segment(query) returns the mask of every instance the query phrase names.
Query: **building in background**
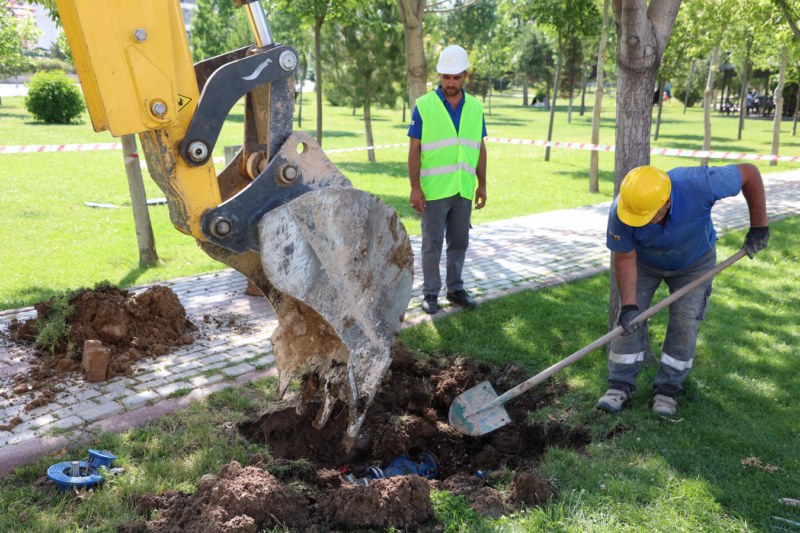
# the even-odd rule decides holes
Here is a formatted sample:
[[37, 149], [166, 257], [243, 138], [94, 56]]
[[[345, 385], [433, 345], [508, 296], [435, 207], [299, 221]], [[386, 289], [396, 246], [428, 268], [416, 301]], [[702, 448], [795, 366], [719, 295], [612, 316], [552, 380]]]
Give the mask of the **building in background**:
[[43, 6], [31, 4], [21, 0], [9, 0], [9, 6], [17, 18], [29, 17], [33, 17], [37, 26], [41, 31], [39, 38], [36, 42], [28, 43], [24, 43], [25, 47], [29, 50], [39, 49], [43, 51], [49, 51], [51, 45], [57, 41], [58, 31], [56, 25], [50, 18], [47, 11]]

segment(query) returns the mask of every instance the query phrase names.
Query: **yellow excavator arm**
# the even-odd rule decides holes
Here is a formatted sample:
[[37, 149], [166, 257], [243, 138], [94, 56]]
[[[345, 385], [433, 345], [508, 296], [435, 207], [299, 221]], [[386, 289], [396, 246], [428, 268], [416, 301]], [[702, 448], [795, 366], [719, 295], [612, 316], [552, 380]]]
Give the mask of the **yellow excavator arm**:
[[[109, 130], [114, 135], [139, 134], [150, 175], [165, 194], [174, 226], [195, 238], [208, 255], [240, 271], [260, 287], [276, 311], [279, 323], [272, 338], [279, 374], [278, 396], [282, 397], [293, 377], [303, 377], [303, 401], [318, 407], [315, 426], [324, 426], [337, 400], [345, 401], [350, 408], [349, 439], [355, 437], [390, 362], [390, 351], [410, 298], [413, 260], [408, 236], [395, 211], [375, 197], [352, 186], [308, 134], [292, 131], [296, 53], [291, 47], [273, 42], [263, 7], [258, 0], [232, 0], [246, 12], [256, 44], [193, 64], [178, 0], [56, 0], [95, 131]], [[246, 95], [243, 150], [217, 175], [211, 158], [221, 129], [231, 108]]]

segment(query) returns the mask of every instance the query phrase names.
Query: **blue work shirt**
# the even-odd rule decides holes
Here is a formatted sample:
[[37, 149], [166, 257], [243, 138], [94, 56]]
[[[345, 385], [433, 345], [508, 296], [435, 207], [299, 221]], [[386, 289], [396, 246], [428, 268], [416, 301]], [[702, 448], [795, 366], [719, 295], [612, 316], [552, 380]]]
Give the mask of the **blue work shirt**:
[[[458, 134], [463, 105], [465, 100], [462, 88], [462, 97], [455, 110], [449, 103], [441, 90], [441, 84], [435, 91], [444, 104], [453, 122], [456, 131]], [[422, 139], [422, 120], [419, 111], [415, 105], [412, 115], [410, 126], [408, 132], [408, 136], [413, 138]], [[484, 116], [482, 128], [482, 138], [487, 136], [485, 121]]]
[[635, 248], [638, 261], [653, 268], [667, 270], [677, 270], [689, 267], [714, 246], [717, 238], [711, 217], [711, 210], [715, 202], [723, 198], [735, 196], [742, 190], [742, 173], [736, 164], [718, 167], [708, 167], [704, 166], [676, 168], [667, 172], [671, 179], [671, 204], [663, 224], [653, 223], [640, 227], [633, 227], [623, 223], [617, 215], [618, 196], [612, 203], [608, 219], [607, 246], [612, 252], [628, 253]]

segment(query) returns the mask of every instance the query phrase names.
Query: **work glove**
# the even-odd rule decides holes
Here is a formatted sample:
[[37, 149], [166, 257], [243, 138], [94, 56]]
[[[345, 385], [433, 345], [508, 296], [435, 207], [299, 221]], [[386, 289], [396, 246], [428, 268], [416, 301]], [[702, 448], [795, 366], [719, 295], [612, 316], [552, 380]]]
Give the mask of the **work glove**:
[[762, 226], [760, 227], [750, 227], [745, 239], [743, 247], [749, 258], [753, 259], [754, 254], [767, 247], [769, 238], [769, 226]]
[[637, 305], [624, 305], [620, 310], [618, 325], [622, 326], [624, 330], [623, 336], [630, 335], [640, 328], [641, 324], [640, 322], [632, 323], [633, 319], [639, 314], [639, 309]]

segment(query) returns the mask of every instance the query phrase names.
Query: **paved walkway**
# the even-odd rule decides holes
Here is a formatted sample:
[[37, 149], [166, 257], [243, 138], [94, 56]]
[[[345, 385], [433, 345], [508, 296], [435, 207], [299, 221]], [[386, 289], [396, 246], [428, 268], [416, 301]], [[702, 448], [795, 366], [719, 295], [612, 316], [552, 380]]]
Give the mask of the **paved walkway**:
[[[33, 399], [33, 393], [15, 395], [11, 390], [14, 375], [26, 371], [34, 356], [29, 349], [0, 341], [0, 426], [19, 416], [23, 422], [9, 431], [0, 431], [0, 475], [45, 453], [84, 442], [99, 431], [118, 431], [153, 420], [221, 388], [275, 374], [270, 336], [276, 324], [275, 316], [265, 298], [245, 296], [246, 279], [238, 272], [230, 270], [162, 283], [176, 291], [190, 319], [204, 331], [199, 341], [159, 358], [137, 363], [134, 377], [118, 377], [100, 383], [86, 383], [78, 374], [64, 381], [62, 390], [50, 404], [25, 412], [25, 405]], [[501, 297], [523, 289], [536, 289], [579, 279], [607, 270], [609, 256], [604, 239], [608, 202], [600, 205], [544, 213], [484, 224], [474, 228], [464, 274], [465, 284], [480, 300]], [[800, 214], [800, 170], [769, 175], [765, 178], [770, 220]], [[749, 220], [742, 195], [718, 203], [713, 214], [718, 231], [746, 228]], [[421, 274], [416, 264], [414, 289], [406, 320], [409, 325], [429, 318], [420, 310]], [[34, 315], [32, 307], [0, 312], [0, 334], [14, 316], [22, 320]], [[419, 254], [419, 238], [411, 239], [415, 255]], [[446, 307], [437, 317], [453, 310]]]

